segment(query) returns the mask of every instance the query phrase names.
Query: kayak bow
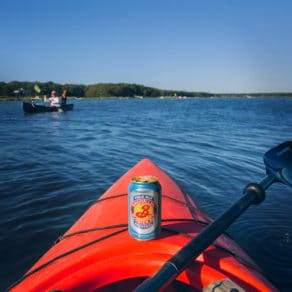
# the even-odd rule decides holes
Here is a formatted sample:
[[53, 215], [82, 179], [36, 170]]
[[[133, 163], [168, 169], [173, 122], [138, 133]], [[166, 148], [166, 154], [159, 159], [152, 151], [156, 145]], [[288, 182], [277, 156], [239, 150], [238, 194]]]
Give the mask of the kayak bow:
[[[176, 183], [162, 170], [150, 160], [144, 159], [128, 171], [101, 196], [70, 229], [66, 232], [50, 250], [46, 252], [20, 280], [12, 286], [11, 291], [46, 291], [50, 290], [67, 291], [94, 291], [98, 289], [105, 291], [121, 290], [130, 291], [134, 289], [146, 279], [154, 274], [162, 265], [202, 231], [212, 220], [200, 210], [198, 206], [190, 196], [183, 193]], [[231, 288], [242, 289], [248, 291], [278, 291], [262, 274], [258, 267], [246, 253], [231, 239], [224, 233], [218, 238], [194, 260], [189, 263], [186, 268], [169, 287], [169, 291], [181, 290], [194, 291], [217, 285], [224, 280]], [[136, 240], [130, 236], [127, 230], [127, 189], [131, 178], [138, 175], [152, 175], [157, 177], [162, 187], [162, 229], [160, 234], [155, 240], [141, 241]]]

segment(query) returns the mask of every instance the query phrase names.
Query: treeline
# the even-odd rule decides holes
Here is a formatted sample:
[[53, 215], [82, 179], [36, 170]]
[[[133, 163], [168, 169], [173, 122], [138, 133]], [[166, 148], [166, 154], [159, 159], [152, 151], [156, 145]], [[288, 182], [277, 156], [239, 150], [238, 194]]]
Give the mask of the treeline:
[[[60, 84], [52, 82], [24, 82], [14, 81], [8, 83], [0, 82], [0, 97], [31, 97], [37, 95], [49, 95], [52, 90], [55, 90], [59, 95], [65, 88], [67, 91], [67, 96], [82, 97], [97, 97], [101, 98], [114, 97], [148, 97], [171, 96], [185, 96], [192, 97], [203, 96], [207, 97], [213, 95], [205, 92], [196, 92], [165, 90], [158, 89], [141, 85], [124, 83], [99, 83], [90, 85], [70, 84]], [[40, 91], [35, 90], [36, 86]]]
[[[25, 82], [13, 81], [8, 83], [0, 82], [0, 97], [32, 97], [36, 95], [50, 95], [51, 91], [55, 90], [59, 95], [65, 88], [67, 91], [67, 96], [75, 96], [77, 97], [84, 96], [85, 86], [81, 85], [69, 84], [62, 84], [51, 82]], [[36, 85], [40, 90], [39, 92], [35, 90]]]
[[149, 97], [172, 96], [186, 96], [190, 97], [203, 96], [210, 96], [211, 94], [204, 92], [192, 92], [184, 91], [176, 90], [178, 91], [168, 90], [164, 90], [151, 87], [147, 87], [142, 85], [123, 83], [100, 83], [96, 84], [85, 86], [85, 92], [84, 96], [87, 97]]

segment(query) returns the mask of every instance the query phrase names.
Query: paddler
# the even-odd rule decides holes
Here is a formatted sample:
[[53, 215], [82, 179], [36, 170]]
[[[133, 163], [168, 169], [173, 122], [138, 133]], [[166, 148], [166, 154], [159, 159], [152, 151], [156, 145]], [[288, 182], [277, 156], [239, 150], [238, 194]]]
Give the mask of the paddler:
[[51, 93], [51, 97], [49, 98], [50, 102], [50, 106], [52, 107], [52, 106], [56, 107], [60, 107], [60, 102], [59, 97], [56, 96], [56, 91], [53, 90]]

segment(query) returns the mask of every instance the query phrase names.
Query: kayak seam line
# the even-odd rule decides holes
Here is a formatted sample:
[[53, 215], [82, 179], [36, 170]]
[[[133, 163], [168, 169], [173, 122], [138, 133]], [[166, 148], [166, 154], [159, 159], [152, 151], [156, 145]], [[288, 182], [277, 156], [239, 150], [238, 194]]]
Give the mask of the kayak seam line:
[[129, 195], [126, 193], [122, 193], [124, 194], [120, 194], [104, 198], [102, 198], [98, 199], [95, 203], [94, 202], [92, 206], [103, 201], [110, 200], [108, 199], [113, 199]]
[[[180, 200], [174, 198], [168, 195], [166, 195], [162, 194], [162, 197], [173, 201], [185, 206], [189, 207], [190, 210], [199, 210], [199, 209], [195, 207], [188, 204], [187, 203]], [[102, 198], [98, 199], [95, 203], [92, 204], [94, 205], [101, 202], [111, 199], [114, 199], [125, 196], [129, 196], [128, 195], [127, 193], [122, 193], [124, 194], [120, 194], [104, 198]]]
[[[194, 213], [194, 211], [198, 211], [202, 212], [198, 208], [189, 204], [185, 201], [185, 202], [174, 198], [168, 195], [162, 194], [162, 198], [168, 199], [172, 201], [187, 207], [193, 216], [197, 223], [204, 222], [200, 220], [197, 217], [196, 213]], [[98, 199], [92, 206], [96, 204], [110, 199], [114, 199], [126, 196], [128, 196], [127, 192], [122, 194], [120, 194], [104, 198]], [[187, 200], [188, 196], [189, 195], [183, 194], [185, 197]], [[211, 222], [207, 222], [208, 225]]]
[[107, 235], [94, 240], [78, 247], [68, 251], [64, 253], [59, 255], [48, 261], [38, 267], [37, 267], [30, 272], [29, 272], [22, 276], [19, 280], [14, 283], [9, 287], [8, 287], [7, 291], [14, 287], [28, 277], [32, 275], [60, 259], [65, 257], [71, 254], [81, 250], [100, 241], [104, 240], [112, 236], [117, 235], [128, 230], [128, 228], [123, 228], [125, 229], [122, 229]]
[[78, 231], [66, 234], [57, 238], [57, 240], [53, 243], [55, 244], [59, 243], [62, 240], [66, 238], [81, 234], [97, 231], [99, 231], [109, 229], [119, 228], [123, 227], [127, 227], [129, 225], [126, 223], [122, 224], [121, 224], [106, 226], [93, 228], [85, 229]]
[[[43, 269], [56, 261], [82, 249], [94, 244], [98, 242], [119, 234], [128, 230], [128, 227], [99, 238], [80, 246], [57, 256], [41, 265], [30, 272], [29, 272], [24, 275], [17, 281], [10, 286], [7, 291], [8, 291], [27, 278], [32, 275]], [[194, 219], [173, 218], [169, 219], [166, 219], [162, 220], [163, 222], [172, 221], [179, 221], [183, 220], [192, 222], [196, 220]], [[164, 227], [161, 229], [171, 232], [187, 237], [193, 237], [189, 235], [188, 234], [180, 233], [179, 231], [168, 229]], [[77, 232], [76, 234], [86, 232], [86, 231], [82, 230], [81, 232]], [[108, 226], [104, 229], [110, 229], [111, 227], [112, 226]], [[127, 226], [127, 224], [120, 224], [123, 226]], [[92, 228], [89, 232], [94, 230]], [[96, 228], [99, 230], [102, 228]], [[75, 235], [75, 234], [72, 234], [72, 236]]]
[[[43, 269], [58, 260], [78, 251], [88, 247], [89, 246], [113, 236], [117, 235], [128, 230], [128, 228], [125, 228], [99, 238], [89, 242], [85, 244], [59, 255], [36, 268], [30, 272], [24, 275], [17, 281], [9, 287], [7, 291], [14, 287], [28, 277]], [[261, 270], [257, 267], [248, 262], [247, 261], [231, 251], [215, 243], [210, 245], [212, 245], [221, 250], [227, 253], [232, 256], [240, 262], [247, 267], [251, 268], [261, 274], [263, 274]], [[179, 231], [164, 227], [160, 228], [165, 231], [180, 235], [191, 239], [195, 237], [187, 233], [183, 233]], [[167, 219], [161, 220], [164, 222], [175, 221], [179, 221], [183, 220], [192, 222], [197, 220], [194, 219], [180, 218], [172, 218], [171, 219]], [[105, 229], [115, 228], [114, 227], [108, 226]], [[83, 230], [77, 233], [83, 233], [87, 232]], [[127, 226], [127, 224], [121, 224], [121, 226]], [[96, 229], [101, 230], [101, 227]], [[88, 232], [93, 231], [92, 229]], [[72, 236], [76, 234], [72, 234]]]
[[[87, 229], [75, 232], [60, 237], [56, 240], [54, 244], [58, 243], [65, 238], [80, 234], [107, 229], [127, 227], [117, 231], [94, 240], [78, 247], [61, 254], [50, 260], [24, 275], [17, 281], [10, 286], [7, 291], [14, 287], [28, 277], [33, 274], [34, 274], [58, 260], [82, 249], [113, 236], [117, 235], [128, 230], [128, 224], [123, 224], [101, 227], [97, 228]], [[263, 274], [261, 270], [257, 267], [248, 262], [231, 251], [215, 243], [211, 244], [219, 249], [221, 249], [235, 258], [244, 265], [248, 267], [253, 269], [261, 274]], [[205, 222], [197, 219], [197, 218], [190, 219], [184, 218], [172, 218], [168, 219], [163, 219], [162, 222], [181, 221], [186, 221], [199, 223], [207, 226], [210, 222]], [[173, 201], [177, 203], [188, 207], [192, 213], [193, 210], [199, 210], [199, 209], [184, 202], [167, 195], [162, 195], [162, 197]], [[180, 235], [189, 238], [193, 238], [195, 237], [187, 233], [183, 233], [179, 231], [167, 228], [168, 227], [162, 227], [162, 230]], [[113, 199], [129, 195], [125, 193], [105, 198], [98, 199], [92, 206], [100, 202], [111, 199]]]
[[[252, 269], [263, 275], [264, 275], [263, 271], [256, 265], [254, 265], [241, 257], [235, 253], [220, 245], [214, 242], [215, 243], [210, 244], [210, 246], [212, 245], [217, 248], [227, 253], [237, 260], [242, 264], [247, 267]], [[195, 238], [195, 236], [188, 234], [190, 233], [185, 233], [172, 229], [166, 227], [162, 227], [162, 230], [172, 233], [180, 235], [191, 239]]]
[[194, 210], [199, 211], [199, 209], [191, 205], [190, 205], [187, 203], [180, 200], [178, 200], [170, 196], [166, 195], [162, 195], [163, 198], [166, 198], [171, 200], [182, 205], [186, 206], [192, 211]]
[[[53, 243], [56, 244], [63, 240], [63, 239], [71, 237], [77, 235], [92, 232], [105, 230], [110, 229], [125, 227], [128, 227], [128, 223], [124, 223], [122, 224], [112, 225], [100, 227], [93, 228], [80, 230], [75, 232], [69, 233], [59, 237], [58, 236], [57, 240]], [[165, 222], [182, 221], [186, 222], [199, 223], [202, 225], [207, 225], [210, 223], [202, 221], [195, 220], [197, 219], [179, 218], [170, 218], [168, 219], [163, 219], [160, 221]], [[163, 227], [163, 228], [167, 229], [164, 227]]]

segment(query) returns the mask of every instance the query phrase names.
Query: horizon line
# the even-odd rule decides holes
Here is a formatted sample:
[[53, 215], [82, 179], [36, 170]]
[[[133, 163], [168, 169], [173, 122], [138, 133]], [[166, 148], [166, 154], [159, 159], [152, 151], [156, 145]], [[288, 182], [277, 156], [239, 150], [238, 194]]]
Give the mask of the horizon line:
[[133, 82], [134, 83], [128, 82], [100, 82], [84, 84], [85, 83], [64, 83], [53, 81], [23, 81], [13, 80], [8, 82], [4, 81], [0, 81], [0, 83], [6, 83], [6, 84], [15, 82], [20, 83], [52, 83], [65, 86], [66, 85], [71, 85], [90, 86], [100, 84], [120, 84], [131, 85], [135, 85], [152, 88], [153, 89], [169, 91], [175, 92], [179, 92], [200, 93], [204, 93], [216, 95], [256, 95], [269, 94], [267, 95], [276, 94], [292, 94], [292, 90], [290, 91], [258, 91], [252, 92], [254, 91], [240, 92], [215, 92], [198, 90], [198, 91], [193, 90], [177, 89], [166, 89], [158, 88], [153, 86], [141, 84]]

